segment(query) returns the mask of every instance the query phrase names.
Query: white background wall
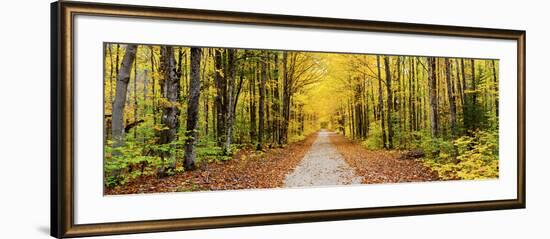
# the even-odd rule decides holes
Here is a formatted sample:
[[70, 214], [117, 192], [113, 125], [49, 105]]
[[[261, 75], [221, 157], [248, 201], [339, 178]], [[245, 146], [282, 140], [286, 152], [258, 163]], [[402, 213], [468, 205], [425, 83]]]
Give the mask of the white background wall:
[[[547, 103], [550, 90], [547, 56], [550, 52], [550, 29], [545, 22], [550, 22], [550, 18], [543, 1], [469, 1], [410, 1], [404, 0], [368, 1], [340, 0], [336, 1], [248, 0], [194, 0], [180, 1], [119, 0], [135, 4], [163, 4], [194, 8], [347, 18], [499, 28], [527, 29], [527, 209], [406, 217], [268, 226], [120, 236], [111, 238], [331, 238], [363, 238], [367, 237], [398, 238], [510, 238], [526, 236], [534, 238], [549, 237], [547, 232], [550, 197], [547, 174], [550, 169], [550, 160], [547, 155], [549, 110]], [[0, 238], [48, 238], [49, 218], [49, 1], [7, 1], [2, 4], [0, 15], [0, 42], [0, 177]]]

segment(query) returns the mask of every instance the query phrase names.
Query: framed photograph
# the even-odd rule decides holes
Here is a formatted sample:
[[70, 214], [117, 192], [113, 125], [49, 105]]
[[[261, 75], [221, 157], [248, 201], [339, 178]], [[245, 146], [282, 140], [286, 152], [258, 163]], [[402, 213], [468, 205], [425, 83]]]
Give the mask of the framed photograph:
[[505, 209], [525, 208], [525, 31], [281, 15], [62, 1], [51, 4], [52, 153], [51, 158], [51, 235], [58, 238], [101, 235], [276, 224]]

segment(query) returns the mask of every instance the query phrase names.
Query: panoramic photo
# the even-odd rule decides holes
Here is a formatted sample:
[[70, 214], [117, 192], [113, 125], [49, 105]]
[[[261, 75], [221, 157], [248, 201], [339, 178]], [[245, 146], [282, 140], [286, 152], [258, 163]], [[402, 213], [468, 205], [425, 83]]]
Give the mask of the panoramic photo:
[[498, 104], [499, 59], [478, 59], [446, 57], [314, 52], [113, 43], [104, 43], [104, 166], [103, 175], [104, 195], [307, 187], [463, 180], [485, 180], [499, 178]]

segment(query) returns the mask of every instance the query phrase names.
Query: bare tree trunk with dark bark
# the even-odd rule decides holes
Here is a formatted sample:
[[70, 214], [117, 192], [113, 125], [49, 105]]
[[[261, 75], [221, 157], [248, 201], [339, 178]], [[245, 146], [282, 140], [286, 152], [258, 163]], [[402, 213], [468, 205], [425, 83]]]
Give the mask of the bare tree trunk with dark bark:
[[[451, 132], [451, 138], [454, 142], [455, 138], [456, 140], [457, 132], [456, 107], [455, 98], [453, 92], [454, 85], [451, 76], [451, 71], [450, 62], [448, 58], [445, 58], [445, 68], [447, 87], [447, 92], [449, 103], [450, 110]], [[456, 160], [458, 154], [458, 150], [456, 146], [453, 144], [453, 152], [452, 158], [453, 156], [453, 161]]]
[[272, 143], [279, 143], [280, 135], [280, 108], [279, 84], [280, 77], [279, 74], [279, 63], [278, 61], [279, 53], [276, 53], [274, 57], [274, 68], [273, 75], [274, 73], [273, 79], [274, 83], [273, 90], [273, 116], [274, 120], [272, 132], [273, 134], [273, 138]]
[[477, 106], [477, 95], [478, 97], [477, 88], [476, 76], [475, 65], [475, 60], [473, 59], [470, 60], [471, 64], [471, 71], [472, 89], [473, 93], [472, 94], [472, 104], [475, 106]]
[[410, 125], [410, 131], [412, 132], [417, 130], [417, 126], [416, 107], [416, 99], [415, 95], [416, 91], [415, 84], [415, 75], [414, 58], [412, 57], [411, 56], [410, 61], [409, 86], [409, 94], [410, 120], [411, 120]]
[[392, 76], [389, 62], [389, 58], [387, 55], [385, 58], [384, 56], [385, 74], [386, 78], [387, 98], [387, 115], [388, 137], [388, 148], [391, 149], [393, 148], [393, 128], [392, 119], [393, 103], [392, 84]]
[[258, 140], [256, 149], [258, 150], [262, 150], [263, 139], [264, 135], [264, 123], [265, 101], [266, 84], [267, 76], [267, 62], [266, 64], [267, 58], [267, 51], [265, 54], [265, 59], [262, 60], [261, 67], [261, 76], [259, 92], [259, 110], [258, 114], [259, 118], [258, 129]]
[[436, 98], [437, 98], [437, 92], [436, 88], [437, 86], [436, 81], [437, 83], [436, 63], [435, 58], [431, 57], [427, 58], [428, 65], [429, 93], [430, 115], [430, 126], [432, 138], [437, 137], [438, 125], [437, 123], [438, 113]]
[[224, 84], [221, 82], [224, 81], [222, 62], [221, 49], [214, 49], [215, 74], [214, 80], [215, 80], [216, 93], [215, 100], [216, 124], [216, 141], [220, 147], [221, 146], [225, 132], [224, 127], [225, 122], [224, 119], [223, 99], [223, 88]]
[[[167, 103], [162, 104], [162, 112], [161, 121], [163, 128], [160, 133], [159, 142], [161, 144], [168, 144], [176, 140], [178, 128], [179, 128], [179, 119], [180, 111], [178, 107], [180, 90], [180, 82], [176, 67], [176, 64], [174, 56], [174, 48], [167, 46], [161, 46], [161, 57], [160, 61], [162, 77], [162, 92], [164, 92], [164, 98], [166, 99]], [[172, 169], [175, 169], [176, 162], [175, 155], [168, 152], [164, 152], [160, 155], [163, 160], [163, 164], [161, 168], [162, 175], [166, 174], [164, 164], [165, 157], [173, 158], [172, 165]]]
[[458, 88], [460, 100], [460, 102], [463, 108], [464, 102], [464, 86], [462, 80], [461, 82], [460, 71], [460, 66], [458, 58], [453, 61], [456, 63], [456, 80], [458, 84], [457, 88]]
[[201, 54], [201, 48], [191, 48], [191, 51], [190, 60], [191, 58], [189, 91], [188, 95], [187, 122], [186, 134], [185, 151], [184, 166], [186, 170], [191, 170], [195, 168], [196, 152], [196, 145], [198, 141], [198, 136], [197, 129], [199, 117], [198, 117], [200, 94], [200, 76]]
[[249, 132], [250, 142], [253, 143], [257, 136], [256, 131], [256, 84], [257, 72], [256, 74], [257, 69], [253, 66], [249, 66], [252, 73], [252, 75], [249, 80], [249, 125], [250, 123]]
[[460, 65], [462, 78], [462, 82], [464, 95], [464, 101], [462, 105], [463, 115], [463, 123], [465, 128], [470, 128], [470, 124], [468, 118], [468, 113], [469, 109], [467, 109], [467, 107], [470, 103], [470, 93], [466, 93], [470, 90], [467, 84], [466, 79], [465, 63], [463, 58], [461, 58]]
[[153, 122], [155, 126], [157, 122], [156, 116], [157, 110], [156, 85], [156, 79], [155, 74], [156, 76], [154, 57], [154, 50], [153, 46], [150, 46], [151, 55], [150, 56], [151, 72], [152, 86], [152, 102]]
[[[134, 123], [137, 123], [138, 121], [138, 105], [137, 94], [138, 74], [138, 70], [137, 57], [136, 58], [136, 59], [134, 62], [134, 74], [133, 91], [134, 97], [133, 101], [134, 113]], [[138, 139], [137, 138], [137, 128], [138, 127], [134, 128], [134, 140]], [[137, 56], [139, 47], [136, 47], [136, 57]]]
[[290, 92], [288, 66], [288, 51], [284, 51], [282, 59], [283, 71], [283, 84], [282, 107], [282, 116], [280, 136], [279, 144], [287, 144], [288, 131], [289, 117], [290, 117], [289, 113], [290, 98], [289, 100]]
[[382, 134], [383, 148], [387, 148], [386, 130], [385, 125], [384, 111], [383, 100], [383, 96], [382, 83], [381, 74], [380, 57], [381, 56], [377, 55], [377, 63], [378, 91], [378, 101], [379, 109], [378, 109], [380, 121], [381, 121]]
[[227, 114], [225, 120], [226, 124], [225, 129], [226, 130], [225, 143], [223, 148], [224, 154], [229, 155], [230, 153], [230, 147], [232, 140], [233, 116], [233, 91], [235, 79], [235, 49], [228, 49], [228, 87], [227, 91], [228, 97], [228, 101], [226, 104], [227, 110], [226, 108]]

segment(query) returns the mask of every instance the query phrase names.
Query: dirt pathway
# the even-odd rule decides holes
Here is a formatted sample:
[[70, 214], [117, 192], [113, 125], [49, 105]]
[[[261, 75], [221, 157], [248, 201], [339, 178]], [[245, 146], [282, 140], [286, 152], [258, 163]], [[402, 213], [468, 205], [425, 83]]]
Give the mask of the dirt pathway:
[[123, 185], [104, 189], [106, 195], [165, 192], [198, 191], [232, 190], [243, 189], [290, 187], [325, 186], [352, 184], [411, 182], [440, 180], [435, 173], [423, 166], [420, 161], [412, 160], [399, 160], [401, 152], [394, 150], [369, 150], [337, 133], [322, 131], [311, 135], [304, 140], [290, 144], [284, 148], [269, 149], [265, 152], [257, 152], [252, 148], [240, 150], [231, 160], [200, 164], [197, 170], [186, 172], [179, 172], [172, 176], [163, 178], [158, 178], [151, 173], [140, 176]]
[[284, 187], [322, 186], [353, 184], [360, 184], [363, 179], [357, 176], [352, 168], [345, 162], [343, 157], [330, 141], [330, 136], [335, 133], [325, 131], [321, 131], [313, 144], [302, 160], [294, 170], [285, 177]]

